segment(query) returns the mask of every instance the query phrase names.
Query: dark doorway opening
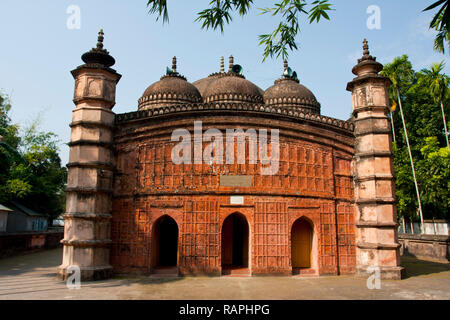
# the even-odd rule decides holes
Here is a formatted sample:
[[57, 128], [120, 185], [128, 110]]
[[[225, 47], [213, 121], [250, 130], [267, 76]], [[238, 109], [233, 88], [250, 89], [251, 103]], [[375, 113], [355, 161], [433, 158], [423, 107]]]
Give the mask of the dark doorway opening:
[[299, 271], [295, 269], [311, 268], [312, 256], [312, 250], [313, 230], [310, 223], [304, 219], [300, 218], [294, 222], [291, 231], [291, 250], [292, 266], [294, 274]]
[[248, 269], [249, 247], [249, 227], [245, 216], [239, 213], [233, 213], [225, 219], [222, 228], [222, 269], [225, 275], [230, 269]]
[[152, 245], [152, 267], [159, 268], [176, 267], [178, 263], [178, 226], [174, 219], [166, 215], [164, 215], [156, 221], [153, 228]]

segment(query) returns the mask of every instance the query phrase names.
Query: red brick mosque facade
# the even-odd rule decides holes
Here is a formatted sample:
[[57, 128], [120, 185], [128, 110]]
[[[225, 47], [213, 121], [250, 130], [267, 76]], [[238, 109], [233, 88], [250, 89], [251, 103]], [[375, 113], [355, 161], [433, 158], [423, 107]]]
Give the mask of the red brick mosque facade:
[[[403, 269], [399, 264], [390, 125], [386, 115], [389, 105], [387, 91], [390, 81], [378, 74], [382, 67], [369, 53], [365, 40], [363, 56], [352, 70], [356, 77], [347, 86], [353, 97], [353, 116], [348, 122], [320, 115], [320, 105], [311, 91], [301, 84], [285, 63], [283, 76], [265, 91], [243, 77], [232, 56], [226, 72], [222, 61], [220, 71], [193, 83], [177, 72], [175, 58], [171, 70], [157, 82], [148, 87], [138, 102], [138, 110], [123, 114], [114, 114], [116, 86], [121, 77], [111, 66], [116, 62], [103, 47], [103, 35], [101, 31], [97, 47], [83, 55], [84, 64], [72, 71], [75, 81], [74, 104], [70, 149], [63, 262], [57, 271], [60, 277], [67, 278], [69, 266], [79, 265], [83, 279], [102, 279], [118, 274], [230, 275], [314, 275], [369, 274], [372, 267], [379, 267], [383, 278], [401, 279]], [[178, 128], [193, 138], [181, 153], [190, 159], [181, 163], [174, 162], [174, 150], [180, 142], [172, 137]], [[264, 169], [273, 164], [250, 158], [255, 154], [261, 157], [263, 145], [268, 154], [277, 155], [274, 171], [264, 174]], [[201, 161], [209, 145], [213, 147], [210, 161]], [[230, 140], [226, 133], [231, 130], [238, 134]], [[275, 129], [278, 134], [278, 144], [273, 144]], [[260, 137], [267, 131], [267, 139]]]

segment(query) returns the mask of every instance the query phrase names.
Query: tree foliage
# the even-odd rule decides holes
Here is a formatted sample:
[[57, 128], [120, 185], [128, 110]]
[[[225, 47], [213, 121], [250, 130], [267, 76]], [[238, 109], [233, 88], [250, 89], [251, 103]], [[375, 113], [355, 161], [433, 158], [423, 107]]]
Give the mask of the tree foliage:
[[[257, 8], [261, 15], [269, 14], [273, 16], [278, 17], [280, 21], [275, 29], [270, 33], [259, 35], [259, 43], [264, 46], [264, 50], [263, 61], [270, 57], [278, 57], [287, 58], [289, 54], [288, 49], [291, 51], [298, 49], [296, 38], [300, 31], [300, 17], [306, 16], [309, 23], [318, 22], [322, 19], [330, 20], [328, 11], [334, 10], [328, 0], [316, 0], [312, 1], [302, 0], [280, 0], [271, 7], [261, 8]], [[234, 13], [244, 18], [248, 14], [250, 9], [255, 6], [254, 0], [211, 0], [208, 7], [197, 14], [196, 21], [202, 23], [202, 28], [215, 30], [219, 29], [223, 34], [224, 26], [232, 22]], [[169, 22], [168, 5], [166, 0], [148, 0], [147, 5], [151, 14], [156, 14], [158, 20], [161, 16], [164, 23]]]
[[435, 29], [438, 33], [435, 38], [434, 45], [434, 49], [439, 52], [445, 53], [445, 41], [450, 51], [450, 0], [437, 0], [423, 11], [427, 11], [435, 9], [440, 7], [435, 14], [430, 24], [430, 28]]
[[433, 63], [429, 69], [422, 69], [421, 72], [425, 75], [429, 83], [430, 87], [430, 91], [436, 103], [439, 103], [444, 100], [446, 94], [448, 90], [447, 90], [449, 83], [450, 78], [446, 75], [442, 73], [445, 66], [444, 61], [439, 63]]
[[[423, 208], [424, 218], [450, 218], [448, 212], [449, 183], [450, 179], [449, 172], [450, 160], [446, 144], [442, 114], [439, 101], [436, 97], [436, 90], [433, 86], [436, 77], [431, 70], [436, 67], [432, 65], [430, 69], [415, 71], [406, 54], [395, 58], [391, 63], [385, 65], [382, 74], [389, 77], [393, 83], [390, 90], [390, 100], [396, 101], [395, 86], [399, 89], [404, 111], [406, 126], [412, 151]], [[395, 180], [399, 214], [408, 218], [417, 219], [416, 213], [418, 206], [412, 175], [412, 171], [410, 162], [401, 118], [398, 112], [393, 112], [393, 118], [396, 140], [393, 146]], [[448, 81], [441, 96], [447, 113], [450, 100], [448, 94]]]
[[[272, 7], [261, 8], [257, 8], [262, 15], [269, 14], [279, 18], [279, 23], [272, 32], [259, 35], [259, 44], [264, 46], [263, 62], [269, 57], [277, 57], [288, 58], [289, 51], [298, 50], [298, 45], [296, 39], [301, 30], [300, 25], [300, 20], [302, 16], [306, 16], [309, 23], [318, 22], [322, 19], [330, 20], [329, 11], [334, 10], [329, 0], [277, 0]], [[208, 7], [198, 13], [196, 21], [202, 23], [202, 28], [215, 30], [219, 29], [223, 34], [224, 30], [224, 26], [232, 22], [234, 13], [244, 18], [249, 13], [252, 8], [256, 6], [254, 0], [211, 0]], [[430, 28], [434, 29], [438, 32], [434, 42], [434, 49], [439, 52], [445, 53], [445, 42], [450, 47], [450, 12], [448, 9], [450, 6], [450, 0], [437, 0], [422, 11], [426, 11], [438, 9], [430, 23]], [[156, 14], [156, 21], [162, 17], [163, 23], [169, 23], [168, 0], [147, 0], [147, 5], [150, 14]]]
[[450, 148], [446, 147], [441, 148], [436, 137], [425, 137], [425, 145], [420, 150], [423, 157], [418, 163], [419, 169], [419, 180], [423, 190], [421, 198], [424, 205], [432, 210], [436, 208], [439, 212], [446, 213], [449, 207], [450, 193]]
[[2, 138], [0, 144], [0, 203], [6, 203], [11, 200], [15, 200], [36, 211], [49, 214], [52, 219], [64, 211], [64, 188], [67, 175], [67, 169], [61, 166], [61, 160], [58, 154], [58, 141], [56, 135], [50, 132], [40, 132], [36, 121], [20, 132], [18, 125], [12, 124], [9, 115], [11, 105], [8, 98], [0, 92], [0, 134]]

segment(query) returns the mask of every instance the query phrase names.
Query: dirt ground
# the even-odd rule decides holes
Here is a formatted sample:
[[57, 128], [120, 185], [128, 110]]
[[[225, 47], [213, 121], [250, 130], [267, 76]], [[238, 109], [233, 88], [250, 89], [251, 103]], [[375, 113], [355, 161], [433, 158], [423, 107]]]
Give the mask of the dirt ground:
[[68, 289], [65, 282], [56, 279], [56, 268], [61, 262], [62, 249], [56, 249], [12, 257], [0, 260], [0, 300], [19, 299], [45, 300], [112, 299], [187, 299], [200, 300], [204, 299], [233, 300], [250, 299], [263, 300], [331, 299], [441, 299], [450, 300], [450, 264], [423, 261], [410, 257], [402, 257], [402, 265], [406, 268], [407, 278], [403, 280], [391, 281], [385, 280], [381, 281], [381, 289], [368, 290], [365, 279], [348, 276], [331, 276], [311, 278], [285, 277], [186, 277], [174, 278], [118, 277], [108, 280], [96, 282], [83, 282], [80, 289]]

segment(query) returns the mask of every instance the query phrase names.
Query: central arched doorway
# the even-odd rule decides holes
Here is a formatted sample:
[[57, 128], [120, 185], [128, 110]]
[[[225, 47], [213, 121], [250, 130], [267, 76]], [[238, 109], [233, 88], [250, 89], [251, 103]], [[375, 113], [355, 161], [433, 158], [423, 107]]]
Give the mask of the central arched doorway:
[[244, 273], [248, 267], [249, 253], [249, 226], [245, 216], [239, 213], [233, 213], [224, 220], [222, 227], [222, 236], [221, 240], [222, 245], [221, 249], [222, 255], [222, 270], [224, 274], [230, 274], [232, 270], [244, 270]]
[[291, 231], [291, 248], [292, 266], [294, 274], [298, 269], [305, 268], [311, 268], [312, 264], [312, 250], [313, 234], [313, 230], [310, 223], [305, 219], [300, 218], [294, 222]]
[[154, 223], [152, 235], [152, 266], [154, 269], [161, 268], [167, 268], [176, 267], [178, 263], [178, 226], [174, 219], [167, 215], [164, 215]]

